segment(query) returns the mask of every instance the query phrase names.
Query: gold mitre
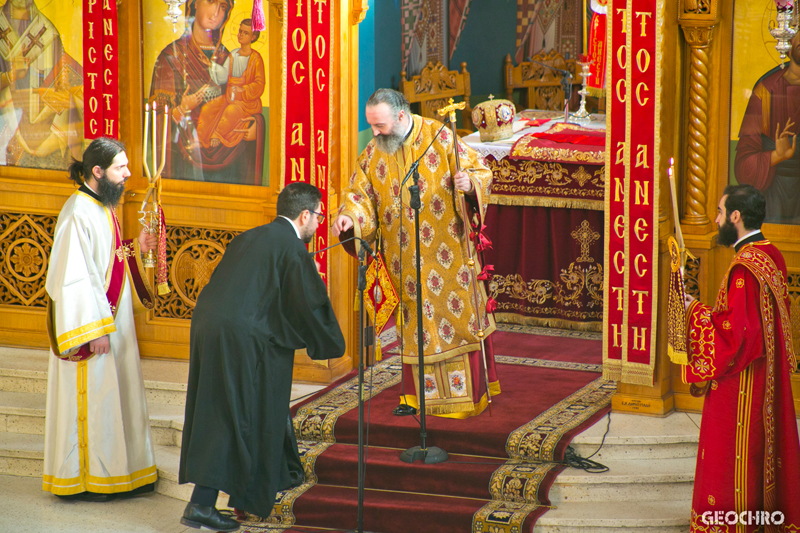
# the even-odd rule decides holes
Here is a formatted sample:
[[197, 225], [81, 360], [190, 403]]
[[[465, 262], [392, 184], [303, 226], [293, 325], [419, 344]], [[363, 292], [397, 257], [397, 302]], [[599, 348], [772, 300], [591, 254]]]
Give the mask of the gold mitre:
[[494, 100], [492, 95], [489, 95], [489, 100], [476, 105], [473, 109], [472, 114], [473, 123], [480, 133], [480, 138], [481, 142], [502, 140], [512, 137], [513, 133], [512, 128], [515, 111], [514, 105], [511, 101], [503, 99]]

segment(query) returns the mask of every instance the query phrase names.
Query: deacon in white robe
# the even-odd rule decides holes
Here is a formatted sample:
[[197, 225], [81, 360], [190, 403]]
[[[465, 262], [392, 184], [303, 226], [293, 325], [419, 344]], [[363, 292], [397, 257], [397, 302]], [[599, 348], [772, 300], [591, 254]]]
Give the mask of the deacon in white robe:
[[51, 347], [47, 389], [43, 489], [59, 496], [111, 495], [132, 491], [147, 492], [156, 479], [156, 467], [134, 323], [134, 311], [152, 307], [154, 300], [141, 263], [140, 252], [142, 246], [150, 249], [156, 241], [145, 233], [131, 241], [121, 241], [118, 221], [113, 208], [124, 189], [124, 183], [129, 174], [125, 152], [120, 150], [108, 168], [97, 160], [98, 153], [108, 159], [108, 146], [123, 146], [112, 139], [101, 139], [107, 146], [90, 154], [91, 145], [76, 169], [70, 168], [73, 179], [79, 183], [82, 165], [91, 165], [86, 181], [66, 202], [58, 218], [47, 274], [46, 289], [51, 301], [48, 319]]

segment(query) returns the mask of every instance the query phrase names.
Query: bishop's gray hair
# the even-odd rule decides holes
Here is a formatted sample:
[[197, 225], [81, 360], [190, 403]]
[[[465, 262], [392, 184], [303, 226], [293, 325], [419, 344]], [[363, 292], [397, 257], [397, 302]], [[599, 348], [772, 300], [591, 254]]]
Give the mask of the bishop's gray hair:
[[410, 104], [404, 95], [396, 90], [386, 88], [382, 88], [375, 91], [366, 102], [366, 107], [373, 107], [383, 103], [387, 104], [392, 111], [395, 119], [398, 118], [400, 111], [404, 111], [408, 114], [410, 114]]

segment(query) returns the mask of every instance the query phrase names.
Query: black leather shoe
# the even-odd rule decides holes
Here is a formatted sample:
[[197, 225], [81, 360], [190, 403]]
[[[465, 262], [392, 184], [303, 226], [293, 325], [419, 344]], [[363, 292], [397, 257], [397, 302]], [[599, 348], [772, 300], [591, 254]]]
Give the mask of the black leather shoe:
[[197, 529], [205, 529], [222, 532], [230, 532], [237, 531], [241, 525], [236, 520], [223, 516], [215, 507], [209, 506], [205, 506], [190, 502], [186, 507], [183, 516], [180, 521], [184, 525]]

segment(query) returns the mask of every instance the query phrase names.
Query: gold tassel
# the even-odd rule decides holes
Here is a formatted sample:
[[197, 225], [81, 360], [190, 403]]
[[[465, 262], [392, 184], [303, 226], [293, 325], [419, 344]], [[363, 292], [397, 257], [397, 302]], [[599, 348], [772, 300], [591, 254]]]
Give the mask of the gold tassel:
[[375, 358], [378, 362], [382, 361], [382, 354], [381, 343], [380, 338], [376, 338], [375, 349]]
[[354, 311], [358, 312], [360, 309], [359, 300], [359, 296], [357, 293], [354, 300]]
[[159, 283], [157, 286], [157, 290], [159, 295], [165, 295], [171, 293], [168, 283]]

